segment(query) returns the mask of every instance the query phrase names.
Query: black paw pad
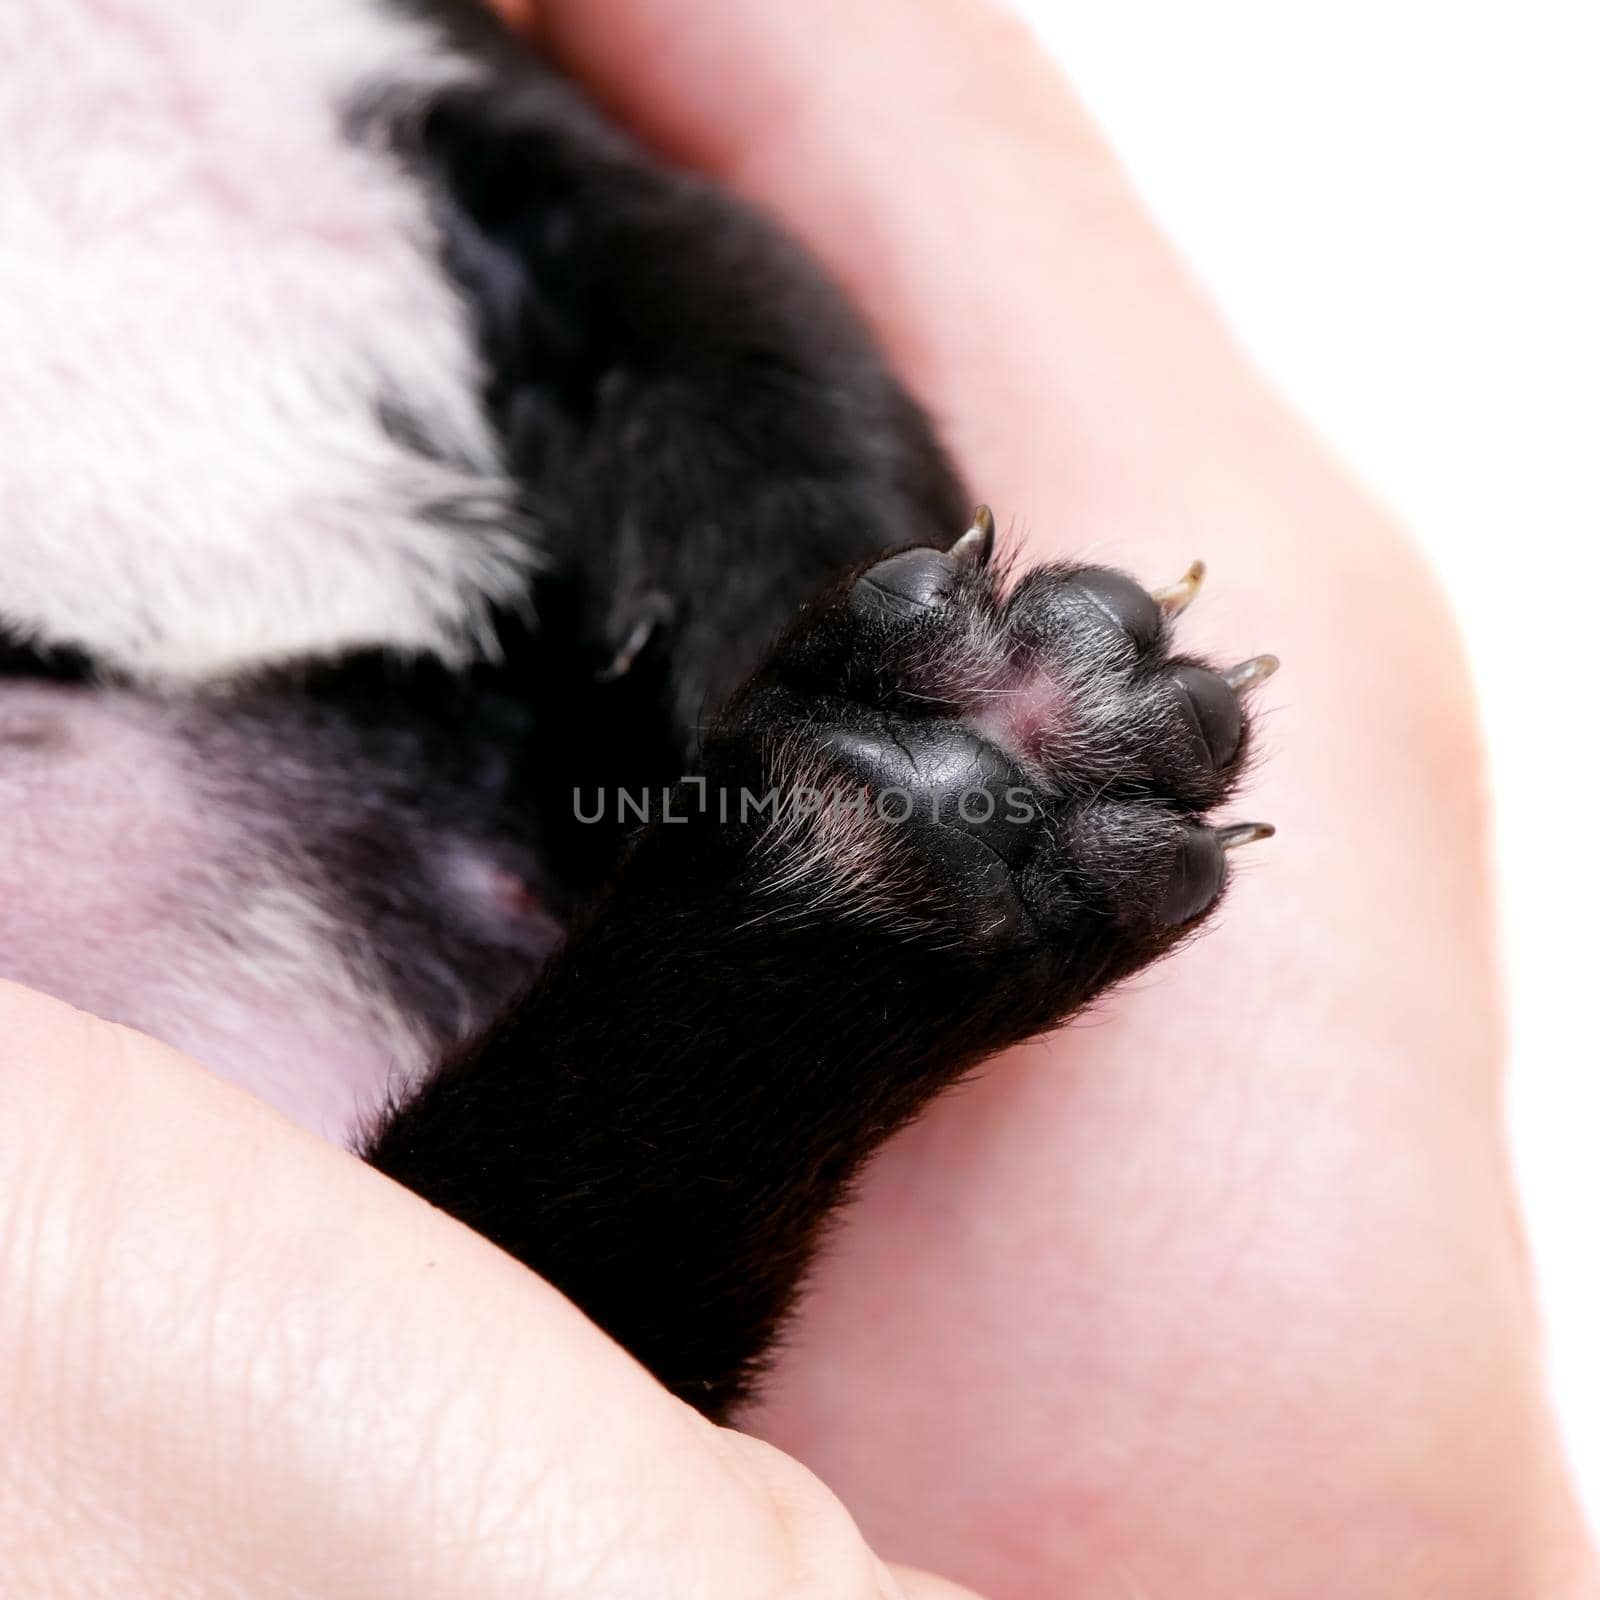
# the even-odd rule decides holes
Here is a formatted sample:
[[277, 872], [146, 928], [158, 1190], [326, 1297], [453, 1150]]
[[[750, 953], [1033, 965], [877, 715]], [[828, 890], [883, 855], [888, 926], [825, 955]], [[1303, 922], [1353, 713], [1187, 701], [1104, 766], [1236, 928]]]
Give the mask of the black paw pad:
[[1188, 828], [1180, 839], [1167, 885], [1156, 909], [1157, 919], [1166, 926], [1178, 926], [1199, 916], [1214, 902], [1221, 890], [1226, 870], [1222, 844], [1210, 829]]
[[1036, 838], [1040, 808], [1022, 772], [991, 744], [955, 722], [886, 719], [879, 726], [833, 730], [822, 743], [869, 792], [880, 815], [888, 822], [951, 830], [974, 837], [1012, 868], [1022, 866]]
[[960, 568], [947, 554], [929, 549], [913, 549], [896, 554], [876, 564], [858, 579], [849, 592], [849, 607], [859, 617], [902, 621], [944, 608], [953, 594]]
[[921, 855], [942, 862], [944, 877], [960, 886], [960, 899], [986, 934], [1024, 931], [1032, 926], [1020, 899], [1014, 875], [1025, 868], [1040, 839], [1041, 809], [1023, 774], [995, 747], [954, 722], [887, 719], [878, 725], [833, 730], [822, 742], [853, 779], [861, 783], [879, 820], [887, 826], [906, 829]]
[[1243, 730], [1243, 715], [1238, 696], [1220, 676], [1201, 667], [1185, 665], [1173, 670], [1172, 681], [1178, 691], [1177, 700], [1181, 714], [1204, 750], [1212, 767], [1220, 771], [1230, 763], [1238, 750]]
[[1132, 579], [1114, 570], [1090, 567], [1064, 573], [1057, 569], [1043, 569], [1035, 582], [1024, 582], [1013, 602], [1010, 613], [1014, 629], [1037, 642], [1049, 644], [1083, 636], [1086, 631], [1126, 635], [1140, 651], [1153, 647], [1161, 637], [1163, 614], [1156, 600]]

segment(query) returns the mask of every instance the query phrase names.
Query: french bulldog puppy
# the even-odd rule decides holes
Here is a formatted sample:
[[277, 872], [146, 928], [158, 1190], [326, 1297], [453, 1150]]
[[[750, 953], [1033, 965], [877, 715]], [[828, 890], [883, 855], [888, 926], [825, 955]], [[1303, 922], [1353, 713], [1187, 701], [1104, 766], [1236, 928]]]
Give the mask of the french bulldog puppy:
[[1201, 571], [1156, 594], [1097, 566], [1004, 570], [993, 530], [843, 300], [798, 250], [733, 198], [645, 153], [530, 50], [464, 0], [8, 0], [0, 14], [0, 971], [163, 1038], [367, 1158], [547, 1276], [695, 1406], [723, 1418], [748, 1394], [831, 1213], [876, 1145], [998, 1049], [1052, 1027], [1195, 931], [1224, 892], [1228, 848], [1270, 830], [1208, 821], [1230, 797], [1249, 753], [1243, 694], [1275, 665], [1266, 656], [1222, 671], [1176, 651], [1172, 627]]

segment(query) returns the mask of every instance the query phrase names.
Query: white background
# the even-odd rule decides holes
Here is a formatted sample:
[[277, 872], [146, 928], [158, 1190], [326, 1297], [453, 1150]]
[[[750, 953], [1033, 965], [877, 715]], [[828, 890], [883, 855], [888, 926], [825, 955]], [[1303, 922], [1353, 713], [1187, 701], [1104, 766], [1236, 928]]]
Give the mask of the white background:
[[1042, 32], [1109, 133], [1157, 216], [1184, 249], [1254, 356], [1401, 516], [1430, 554], [1457, 606], [1473, 660], [1493, 763], [1507, 963], [1513, 999], [1512, 1132], [1548, 1323], [1552, 1384], [1592, 1520], [1600, 1524], [1600, 1058], [1595, 1036], [1600, 984], [1600, 768], [1600, 628], [1600, 6], [1572, 0], [1011, 0]]

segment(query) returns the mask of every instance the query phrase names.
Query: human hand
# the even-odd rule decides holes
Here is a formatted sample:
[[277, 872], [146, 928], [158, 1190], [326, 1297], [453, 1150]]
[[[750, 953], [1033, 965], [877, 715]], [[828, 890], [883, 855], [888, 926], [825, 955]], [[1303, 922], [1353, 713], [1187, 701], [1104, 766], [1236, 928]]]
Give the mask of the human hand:
[[877, 1563], [836, 1500], [779, 1452], [711, 1425], [668, 1395], [554, 1291], [444, 1215], [162, 1046], [10, 984], [0, 991], [0, 1551], [8, 1600], [109, 1595], [132, 1600], [244, 1595], [386, 1600], [815, 1597], [819, 1600], [959, 1600], [966, 1591]]
[[[745, 188], [828, 258], [937, 414], [975, 486], [1028, 528], [1030, 554], [1094, 554], [1158, 583], [1205, 553], [1214, 587], [1183, 625], [1196, 645], [1285, 653], [1253, 807], [1282, 825], [1210, 937], [1091, 1025], [1017, 1055], [888, 1151], [816, 1291], [760, 1428], [817, 1464], [885, 1550], [930, 1560], [1004, 1595], [1558, 1594], [1588, 1572], [1539, 1395], [1533, 1329], [1499, 1144], [1491, 958], [1472, 719], [1456, 650], [1427, 579], [1392, 531], [1247, 370], [1146, 224], [1077, 111], [1021, 34], [965, 0], [876, 0], [875, 6], [549, 1], [543, 20], [553, 46], [658, 140]], [[807, 1562], [816, 1594], [893, 1592], [832, 1500], [779, 1456], [685, 1414], [551, 1291], [421, 1204], [160, 1049], [17, 991], [1, 991], [0, 1361], [9, 1378], [0, 1462], [0, 1564], [12, 1593], [408, 1595], [763, 1594]]]
[[1466, 673], [1434, 585], [1408, 545], [1245, 363], [1151, 225], [1079, 108], [1025, 32], [976, 0], [758, 1], [736, 7], [672, 0], [538, 0], [533, 21], [553, 52], [656, 145], [732, 184], [802, 237], [843, 282], [943, 429], [975, 492], [1023, 528], [1030, 557], [1090, 556], [1161, 584], [1203, 554], [1213, 575], [1182, 636], [1206, 653], [1280, 651], [1286, 669], [1262, 697], [1264, 761], [1247, 806], [1281, 830], [1243, 869], [1217, 926], [1173, 964], [1101, 1007], [1101, 1019], [1003, 1059], [885, 1152], [816, 1284], [757, 1428], [819, 1469], [879, 1545], [1005, 1595], [1554, 1594], [1596, 1585], [1542, 1399], [1535, 1325], [1502, 1142], [1492, 907], [1485, 874], [1483, 773]]

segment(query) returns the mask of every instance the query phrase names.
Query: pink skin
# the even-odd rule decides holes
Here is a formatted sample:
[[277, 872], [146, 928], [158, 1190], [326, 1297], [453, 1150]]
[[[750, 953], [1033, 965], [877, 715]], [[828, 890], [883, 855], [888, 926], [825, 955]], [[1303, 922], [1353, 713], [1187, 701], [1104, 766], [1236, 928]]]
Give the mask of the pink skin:
[[970, 719], [973, 727], [1011, 754], [1037, 762], [1052, 744], [1071, 732], [1071, 701], [1064, 705], [1060, 684], [1042, 674], [1019, 677], [1016, 683], [997, 685], [992, 700]]
[[[207, 798], [205, 776], [159, 701], [115, 690], [0, 682], [0, 972], [104, 1017], [152, 1033], [265, 1099], [314, 1131], [339, 1140], [380, 1102], [401, 1062], [331, 951], [317, 944], [307, 900], [285, 896], [286, 886], [252, 852], [250, 840], [225, 803]], [[221, 922], [241, 943], [220, 949], [213, 929]]]

